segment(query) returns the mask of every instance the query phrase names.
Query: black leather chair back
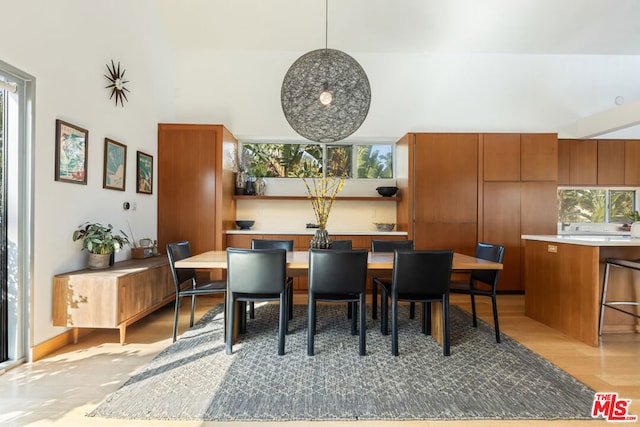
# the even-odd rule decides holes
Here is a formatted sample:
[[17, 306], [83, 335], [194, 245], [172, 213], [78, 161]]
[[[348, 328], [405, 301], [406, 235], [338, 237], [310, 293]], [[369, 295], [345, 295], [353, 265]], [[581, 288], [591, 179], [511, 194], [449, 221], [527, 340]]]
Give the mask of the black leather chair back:
[[330, 249], [335, 250], [352, 250], [352, 240], [348, 240], [344, 239], [346, 240], [334, 240], [333, 239], [332, 244]]
[[399, 249], [413, 250], [414, 248], [413, 240], [372, 240], [371, 244], [371, 248], [372, 252], [394, 252], [394, 250]]
[[286, 281], [286, 249], [247, 249], [227, 248], [227, 283], [229, 292], [253, 294], [278, 294], [284, 291]]
[[[504, 246], [485, 243], [478, 243], [476, 248], [475, 257], [495, 262], [502, 263], [504, 256]], [[471, 275], [471, 279], [493, 286], [497, 285], [499, 275], [501, 270], [472, 270]]]
[[394, 261], [392, 277], [392, 292], [418, 297], [431, 296], [441, 296], [448, 293], [453, 259], [453, 250], [446, 250], [411, 251], [407, 250], [396, 250], [394, 256]]
[[196, 276], [195, 269], [187, 269], [183, 268], [179, 269], [175, 269], [175, 262], [186, 258], [191, 257], [191, 251], [189, 241], [180, 241], [182, 242], [171, 243], [167, 244], [166, 249], [169, 261], [170, 267], [174, 282], [177, 291], [179, 291], [181, 284], [188, 280], [195, 280]]
[[252, 249], [284, 249], [287, 251], [294, 251], [294, 240], [281, 240], [259, 239], [252, 239], [251, 246]]
[[363, 292], [366, 286], [367, 266], [368, 250], [336, 250], [310, 249], [309, 254], [309, 287], [311, 291], [317, 294], [330, 294], [334, 293], [347, 294]]

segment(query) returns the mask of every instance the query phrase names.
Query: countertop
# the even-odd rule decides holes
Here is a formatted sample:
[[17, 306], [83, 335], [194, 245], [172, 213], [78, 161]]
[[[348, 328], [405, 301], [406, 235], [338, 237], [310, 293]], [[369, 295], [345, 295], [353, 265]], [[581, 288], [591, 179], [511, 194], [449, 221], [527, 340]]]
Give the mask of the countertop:
[[[311, 229], [295, 230], [262, 230], [258, 229], [240, 230], [226, 230], [226, 234], [256, 234], [267, 235], [271, 234], [284, 235], [314, 235], [317, 229], [309, 228]], [[329, 236], [354, 235], [392, 236], [406, 236], [409, 234], [405, 231], [400, 231], [382, 232], [373, 230], [359, 231], [340, 231], [328, 230]]]
[[532, 240], [571, 244], [587, 246], [605, 246], [618, 247], [622, 246], [633, 247], [640, 247], [640, 239], [634, 239], [627, 235], [599, 235], [596, 234], [592, 235], [523, 235], [520, 237], [524, 240]]

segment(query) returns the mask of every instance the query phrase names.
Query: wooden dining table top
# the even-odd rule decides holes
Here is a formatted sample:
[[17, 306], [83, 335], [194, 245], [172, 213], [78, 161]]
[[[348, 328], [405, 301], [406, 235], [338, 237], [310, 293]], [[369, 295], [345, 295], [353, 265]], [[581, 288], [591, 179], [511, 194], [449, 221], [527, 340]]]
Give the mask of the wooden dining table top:
[[[227, 257], [226, 250], [220, 251], [209, 251], [186, 258], [175, 262], [175, 268], [216, 269], [227, 269]], [[502, 264], [458, 253], [454, 253], [452, 266], [452, 270], [476, 270], [480, 269], [493, 270], [502, 270], [503, 266]], [[394, 252], [369, 252], [368, 257], [368, 270], [389, 270], [393, 268], [393, 264]], [[309, 261], [309, 251], [294, 251], [287, 253], [287, 268], [292, 269], [308, 269]]]

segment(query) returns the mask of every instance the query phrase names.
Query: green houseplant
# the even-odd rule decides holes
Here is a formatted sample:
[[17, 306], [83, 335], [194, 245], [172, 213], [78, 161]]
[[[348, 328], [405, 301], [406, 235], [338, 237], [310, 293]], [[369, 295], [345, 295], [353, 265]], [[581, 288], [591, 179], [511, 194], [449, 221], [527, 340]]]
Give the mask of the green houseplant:
[[73, 233], [73, 241], [82, 240], [82, 249], [86, 249], [89, 253], [88, 269], [108, 268], [110, 259], [112, 254], [119, 251], [125, 244], [129, 244], [129, 240], [124, 232], [116, 233], [113, 232], [113, 227], [110, 223], [106, 226], [99, 223], [84, 222]]

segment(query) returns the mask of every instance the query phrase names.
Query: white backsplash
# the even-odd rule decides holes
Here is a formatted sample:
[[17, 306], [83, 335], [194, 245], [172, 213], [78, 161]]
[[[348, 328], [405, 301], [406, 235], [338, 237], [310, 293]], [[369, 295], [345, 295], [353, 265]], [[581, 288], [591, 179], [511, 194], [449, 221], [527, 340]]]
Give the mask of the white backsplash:
[[[257, 199], [253, 200], [236, 200], [236, 220], [255, 220], [252, 230], [278, 230], [287, 231], [304, 230], [307, 223], [317, 223], [310, 200], [279, 200]], [[328, 230], [341, 231], [377, 231], [374, 222], [396, 223], [396, 200], [382, 201], [338, 200], [334, 201], [327, 225]], [[380, 186], [395, 186], [395, 180], [347, 180], [339, 196], [359, 197], [380, 197], [374, 188]], [[300, 179], [279, 179], [269, 178], [267, 182], [266, 196], [306, 196], [304, 184]]]

